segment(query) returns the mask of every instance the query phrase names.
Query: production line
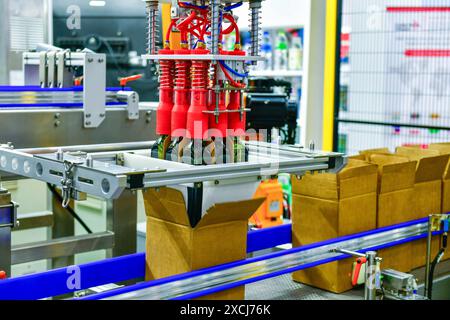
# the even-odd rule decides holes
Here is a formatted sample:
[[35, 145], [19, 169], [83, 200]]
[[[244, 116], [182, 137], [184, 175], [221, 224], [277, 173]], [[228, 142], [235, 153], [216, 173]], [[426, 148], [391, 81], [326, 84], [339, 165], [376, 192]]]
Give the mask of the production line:
[[[2, 127], [0, 157], [2, 180], [32, 179], [48, 185], [52, 206], [52, 239], [13, 247], [11, 232], [43, 226], [40, 218], [20, 218], [10, 193], [4, 188], [0, 194], [0, 286], [0, 300], [31, 300], [64, 297], [77, 300], [174, 300], [209, 299], [244, 300], [246, 285], [292, 273], [293, 280], [338, 293], [363, 285], [363, 299], [431, 300], [435, 268], [445, 254], [450, 216], [444, 212], [420, 213], [396, 220], [380, 212], [381, 195], [412, 190], [417, 184], [438, 181], [440, 190], [444, 173], [448, 169], [449, 157], [443, 150], [424, 156], [412, 147], [399, 148], [395, 155], [386, 150], [369, 150], [351, 158], [341, 153], [316, 150], [313, 141], [307, 148], [293, 143], [291, 123], [287, 123], [289, 132], [288, 144], [276, 143], [276, 131], [248, 132], [248, 118], [261, 129], [268, 129], [267, 113], [255, 111], [259, 102], [276, 115], [269, 106], [280, 104], [287, 110], [275, 120], [282, 122], [289, 117], [288, 93], [250, 94], [250, 67], [265, 59], [260, 56], [261, 13], [264, 9], [264, 1], [171, 1], [170, 19], [161, 48], [158, 43], [160, 7], [165, 1], [145, 0], [147, 20], [146, 54], [140, 57], [156, 68], [159, 81], [159, 102], [151, 104], [139, 102], [139, 94], [129, 87], [143, 75], [123, 76], [112, 89], [106, 86], [107, 56], [87, 49], [74, 52], [48, 45], [41, 45], [33, 52], [23, 53], [25, 86], [0, 86], [0, 123]], [[257, 193], [261, 185], [287, 174], [291, 178], [294, 207], [289, 223], [283, 224], [280, 205], [274, 209], [278, 215], [253, 215], [264, 205], [269, 188]], [[87, 233], [75, 236], [73, 220], [82, 221], [74, 209], [74, 203], [86, 201], [90, 196], [108, 203], [106, 231]], [[419, 284], [409, 267], [395, 268], [396, 250], [418, 244], [419, 267], [425, 266], [425, 284]], [[136, 253], [137, 196], [142, 194], [147, 222], [146, 253]], [[41, 273], [11, 277], [11, 265], [50, 258], [52, 267]], [[247, 52], [242, 47], [235, 9], [248, 5], [250, 44]], [[339, 280], [324, 285], [301, 271], [337, 265], [337, 271], [326, 270]], [[107, 259], [75, 265], [73, 255], [107, 249]], [[331, 226], [339, 230], [321, 241], [304, 241], [310, 233], [328, 232]], [[360, 227], [344, 219], [351, 210], [359, 213], [367, 209], [367, 217], [360, 217]], [[321, 213], [336, 210], [338, 217], [321, 227], [319, 215], [315, 210]], [[82, 275], [82, 284], [67, 287], [68, 278], [79, 271]], [[433, 166], [442, 168], [431, 181], [420, 175]], [[234, 50], [223, 49], [223, 38], [232, 34], [235, 38]], [[296, 203], [305, 213], [312, 202], [318, 206], [309, 214], [295, 217]], [[290, 87], [284, 82], [269, 82], [262, 80], [259, 84]], [[249, 220], [257, 227], [262, 229], [249, 228]], [[351, 275], [342, 267], [350, 265]], [[14, 126], [22, 125], [20, 133]]]

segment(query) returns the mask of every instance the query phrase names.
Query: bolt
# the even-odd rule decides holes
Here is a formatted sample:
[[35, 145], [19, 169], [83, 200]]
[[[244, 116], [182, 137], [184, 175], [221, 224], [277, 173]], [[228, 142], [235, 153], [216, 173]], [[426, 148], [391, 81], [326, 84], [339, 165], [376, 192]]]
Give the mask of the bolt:
[[85, 124], [86, 125], [88, 126], [92, 124], [91, 123], [90, 121], [86, 121]]
[[105, 61], [102, 59], [98, 59], [99, 64], [100, 63], [103, 63]]
[[56, 152], [56, 156], [57, 160], [62, 161], [64, 158], [64, 153], [62, 149], [60, 149]]
[[57, 127], [59, 127], [61, 123], [58, 119], [57, 121], [54, 122], [54, 126]]
[[105, 117], [105, 115], [106, 114], [102, 113], [99, 115], [101, 118]]
[[91, 116], [91, 114], [86, 114], [86, 118], [90, 118]]
[[56, 113], [54, 116], [55, 119], [59, 119], [61, 115], [60, 113]]
[[87, 155], [86, 160], [86, 166], [91, 167], [92, 169], [93, 165], [93, 160], [91, 155]]
[[93, 58], [89, 58], [88, 61], [88, 63], [92, 63], [94, 61]]

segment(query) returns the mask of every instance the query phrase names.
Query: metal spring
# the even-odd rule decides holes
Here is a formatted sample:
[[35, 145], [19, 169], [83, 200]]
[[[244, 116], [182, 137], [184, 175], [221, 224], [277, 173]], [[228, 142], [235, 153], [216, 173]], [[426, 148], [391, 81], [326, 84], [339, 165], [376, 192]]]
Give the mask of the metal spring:
[[208, 73], [209, 79], [210, 82], [214, 85], [216, 81], [217, 75], [217, 64], [213, 64], [211, 63], [209, 67]]
[[209, 12], [211, 24], [211, 49], [210, 47], [211, 54], [215, 54], [213, 55], [219, 54], [219, 36], [220, 32], [219, 28], [220, 16], [220, 0], [210, 0], [210, 8]]
[[164, 88], [167, 89], [173, 88], [174, 84], [174, 61], [166, 60], [161, 60], [160, 63], [160, 88]]
[[190, 85], [190, 70], [189, 61], [181, 60], [175, 62], [175, 82], [176, 88], [181, 89], [189, 89]]
[[208, 63], [205, 61], [193, 61], [192, 64], [192, 89], [206, 89], [208, 85]]
[[259, 56], [260, 52], [260, 44], [262, 40], [262, 31], [260, 18], [261, 16], [261, 0], [255, 0], [250, 2], [249, 24], [250, 31], [251, 45], [249, 55], [254, 56]]
[[157, 43], [159, 31], [159, 18], [158, 5], [158, 1], [152, 0], [146, 0], [147, 26], [147, 54], [157, 54], [158, 49], [157, 47]]

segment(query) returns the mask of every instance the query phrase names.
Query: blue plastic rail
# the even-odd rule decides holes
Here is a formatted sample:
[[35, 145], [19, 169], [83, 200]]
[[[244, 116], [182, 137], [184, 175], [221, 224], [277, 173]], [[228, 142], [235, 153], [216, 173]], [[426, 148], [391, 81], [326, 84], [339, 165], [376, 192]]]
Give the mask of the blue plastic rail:
[[[33, 300], [56, 296], [105, 284], [144, 278], [145, 274], [145, 253], [141, 253], [109, 259], [77, 266], [53, 270], [38, 274], [24, 276], [0, 281], [0, 300]], [[395, 229], [427, 222], [427, 218], [393, 226], [339, 238], [253, 258], [204, 269], [149, 282], [143, 282], [103, 293], [88, 296], [80, 300], [95, 300], [163, 284], [247, 264], [307, 250], [339, 242], [362, 237]], [[290, 243], [292, 238], [291, 225], [285, 225], [278, 227], [249, 232], [248, 237], [247, 252], [250, 253]], [[176, 299], [192, 299], [262, 280], [348, 258], [349, 256], [343, 255], [338, 257], [284, 270], [231, 284], [224, 285], [216, 288], [190, 294]], [[413, 237], [374, 248], [369, 250], [378, 250], [425, 238], [426, 234]], [[78, 271], [81, 276], [80, 288], [70, 289], [67, 283], [74, 270]]]
[[[5, 92], [36, 92], [82, 92], [84, 87], [79, 86], [68, 88], [42, 88], [38, 86], [0, 86], [0, 93]], [[0, 109], [17, 108], [64, 108], [69, 109], [74, 108], [82, 108], [84, 103], [0, 103]], [[106, 92], [127, 91], [131, 91], [131, 88], [127, 87], [123, 88], [119, 87], [110, 87], [105, 89]], [[126, 105], [126, 103], [120, 102], [107, 102], [105, 106], [119, 106]]]

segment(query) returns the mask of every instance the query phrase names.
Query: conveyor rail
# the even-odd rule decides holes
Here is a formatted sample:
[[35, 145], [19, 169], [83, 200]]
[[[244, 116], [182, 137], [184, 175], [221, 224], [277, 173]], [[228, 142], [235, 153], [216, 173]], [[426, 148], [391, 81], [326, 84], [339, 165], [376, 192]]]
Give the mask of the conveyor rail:
[[[261, 256], [158, 280], [140, 283], [99, 294], [88, 296], [80, 299], [193, 299], [217, 292], [289, 273], [348, 258], [347, 255], [331, 252], [332, 249], [341, 248], [362, 252], [390, 247], [421, 239], [427, 237], [427, 218], [331, 240]], [[39, 299], [66, 294], [71, 292], [105, 284], [137, 279], [142, 279], [145, 275], [145, 255], [141, 253], [122, 257], [114, 258], [83, 265], [53, 270], [39, 274], [24, 276], [6, 280], [0, 282], [0, 299]], [[291, 225], [285, 225], [280, 227], [250, 232], [248, 236], [247, 253], [271, 248], [291, 242]], [[77, 270], [81, 273], [82, 279], [80, 288], [71, 290], [67, 288], [67, 281]]]

